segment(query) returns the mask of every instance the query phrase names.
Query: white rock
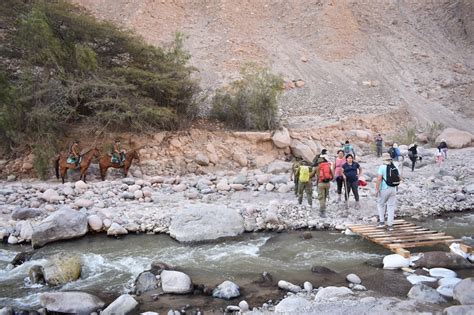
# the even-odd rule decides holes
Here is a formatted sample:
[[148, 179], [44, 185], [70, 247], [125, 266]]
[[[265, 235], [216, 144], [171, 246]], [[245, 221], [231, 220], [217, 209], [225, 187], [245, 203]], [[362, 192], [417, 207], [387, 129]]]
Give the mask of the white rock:
[[292, 163], [279, 160], [275, 160], [267, 166], [267, 168], [266, 172], [269, 173], [275, 174], [282, 173], [286, 173], [290, 171], [292, 166]]
[[136, 184], [129, 186], [128, 189], [129, 192], [133, 193], [141, 189], [141, 186]]
[[11, 234], [8, 238], [7, 242], [9, 243], [7, 244], [17, 244], [18, 242], [18, 238], [16, 236], [12, 235]]
[[407, 267], [409, 267], [410, 260], [398, 254], [392, 254], [384, 257], [383, 261], [384, 267], [382, 268], [387, 269], [397, 269]]
[[275, 307], [275, 314], [307, 314], [309, 309], [311, 308], [311, 302], [304, 298], [296, 295], [291, 296], [287, 297], [278, 303]]
[[131, 295], [127, 294], [123, 294], [114, 301], [104, 310], [99, 314], [104, 315], [123, 314], [127, 314], [135, 309], [138, 304], [138, 303]]
[[20, 238], [26, 241], [30, 241], [32, 237], [33, 232], [33, 228], [30, 222], [26, 221], [21, 221], [20, 224], [21, 225], [20, 232]]
[[362, 282], [360, 278], [355, 274], [349, 274], [346, 276], [346, 280], [352, 283], [356, 284], [360, 284]]
[[61, 200], [60, 196], [56, 190], [52, 189], [48, 189], [42, 194], [41, 198], [46, 201], [49, 202], [56, 202], [60, 200]]
[[143, 192], [140, 190], [138, 190], [134, 192], [134, 195], [135, 199], [140, 199], [144, 197]]
[[289, 147], [291, 143], [291, 140], [289, 132], [287, 128], [283, 127], [278, 130], [275, 131], [272, 137], [272, 140], [274, 144], [277, 148], [283, 149]]
[[413, 274], [409, 276], [408, 275], [407, 279], [410, 283], [415, 285], [419, 283], [426, 282], [435, 282], [438, 280], [435, 278], [421, 275], [417, 275]]
[[181, 184], [175, 185], [172, 187], [173, 191], [178, 192], [182, 192], [186, 190], [187, 188], [186, 184], [182, 183]]
[[77, 192], [85, 192], [89, 187], [89, 185], [88, 184], [81, 180], [78, 180], [74, 185], [74, 187]]
[[352, 289], [354, 291], [367, 291], [366, 287], [360, 284], [357, 284], [353, 286]]
[[183, 272], [165, 270], [160, 273], [161, 278], [162, 288], [165, 293], [169, 293], [184, 294], [191, 292], [192, 286], [191, 278]]
[[268, 182], [265, 186], [265, 190], [269, 192], [271, 192], [275, 187], [273, 184], [269, 183]]
[[472, 143], [473, 139], [473, 135], [470, 133], [466, 131], [461, 131], [457, 129], [453, 128], [447, 128], [437, 137], [436, 142], [437, 143], [441, 142], [442, 139], [445, 139], [447, 144], [449, 148], [460, 148], [467, 147]]
[[92, 200], [84, 199], [80, 198], [75, 200], [74, 205], [78, 208], [89, 208], [93, 206], [94, 205], [94, 201]]
[[97, 215], [91, 215], [86, 219], [88, 219], [88, 223], [90, 227], [93, 231], [98, 232], [102, 230], [102, 224], [103, 226], [102, 219]]
[[474, 305], [474, 277], [470, 277], [462, 280], [454, 287], [454, 291], [453, 298], [461, 303], [461, 304], [466, 305]]
[[304, 282], [303, 286], [304, 290], [308, 292], [308, 293], [312, 291], [313, 290], [313, 286], [310, 282], [306, 281], [307, 282]]
[[230, 281], [225, 281], [222, 283], [213, 290], [213, 292], [212, 296], [216, 298], [219, 298], [228, 300], [232, 298], [237, 297], [240, 295], [239, 286], [236, 284]]
[[290, 187], [288, 185], [284, 184], [283, 184], [278, 188], [278, 192], [281, 193], [288, 193], [290, 191]]
[[107, 235], [111, 235], [112, 236], [128, 234], [128, 231], [122, 226], [117, 223], [114, 222], [108, 229], [107, 231]]
[[462, 279], [458, 278], [454, 278], [450, 277], [452, 278], [442, 278], [438, 280], [438, 285], [441, 286], [449, 286], [453, 287], [457, 285], [458, 283], [462, 281]]
[[296, 293], [302, 291], [301, 287], [293, 284], [284, 280], [280, 280], [278, 283], [278, 287], [284, 290]]
[[209, 160], [208, 156], [202, 153], [198, 153], [195, 158], [195, 162], [199, 165], [204, 166], [208, 166], [210, 161]]
[[153, 191], [153, 189], [149, 187], [144, 187], [142, 190], [144, 198], [145, 197], [152, 197]]
[[103, 220], [103, 224], [105, 229], [107, 229], [112, 225], [112, 221], [109, 219], [107, 218]]
[[83, 292], [49, 292], [47, 293], [41, 293], [40, 298], [40, 302], [42, 307], [46, 308], [50, 312], [55, 312], [77, 314], [89, 314], [93, 312], [97, 311], [103, 307], [105, 303], [97, 297], [87, 293]]
[[339, 297], [349, 295], [353, 295], [353, 291], [346, 287], [339, 287], [329, 286], [319, 290], [317, 294], [316, 293], [315, 301], [321, 301], [330, 299], [335, 297]]
[[241, 312], [245, 312], [249, 311], [249, 305], [245, 300], [241, 300], [243, 301], [240, 301], [239, 306]]
[[417, 284], [411, 288], [407, 295], [410, 298], [425, 302], [434, 303], [443, 303], [447, 301], [434, 289], [426, 285], [422, 284]]
[[456, 272], [446, 268], [431, 268], [429, 271], [430, 276], [440, 278], [456, 278], [457, 276]]

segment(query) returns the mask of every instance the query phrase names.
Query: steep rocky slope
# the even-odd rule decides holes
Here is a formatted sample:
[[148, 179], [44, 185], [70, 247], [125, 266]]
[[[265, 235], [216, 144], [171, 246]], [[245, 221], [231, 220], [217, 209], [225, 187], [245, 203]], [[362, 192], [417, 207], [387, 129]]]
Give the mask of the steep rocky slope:
[[162, 44], [170, 41], [177, 30], [189, 36], [186, 45], [191, 52], [205, 93], [237, 77], [240, 66], [250, 60], [269, 66], [289, 81], [300, 79], [306, 83], [303, 87], [288, 90], [282, 99], [282, 112], [290, 127], [308, 127], [357, 115], [379, 112], [393, 112], [407, 108], [419, 126], [432, 121], [474, 132], [474, 17], [474, 3], [468, 0], [436, 1], [428, 3], [424, 1], [336, 1], [302, 0], [270, 1], [249, 0], [236, 2], [228, 0], [214, 1], [172, 0], [71, 0], [87, 8], [97, 17], [113, 21], [136, 31], [152, 44]]

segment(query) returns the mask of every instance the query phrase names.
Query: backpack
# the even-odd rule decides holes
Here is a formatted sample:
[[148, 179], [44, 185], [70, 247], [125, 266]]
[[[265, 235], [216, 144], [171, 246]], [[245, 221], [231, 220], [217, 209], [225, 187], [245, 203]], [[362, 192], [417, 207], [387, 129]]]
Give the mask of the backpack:
[[327, 183], [331, 181], [333, 178], [330, 168], [330, 163], [326, 162], [323, 162], [319, 164], [319, 182]]
[[391, 158], [393, 159], [397, 157], [396, 150], [392, 147], [390, 148], [389, 148], [388, 152]]
[[391, 163], [387, 165], [386, 170], [386, 175], [384, 180], [388, 186], [393, 187], [395, 187], [399, 185], [401, 180], [400, 175], [398, 170], [393, 163]]
[[353, 148], [351, 144], [345, 144], [343, 147], [344, 153], [347, 154], [351, 153], [353, 150]]
[[306, 165], [303, 165], [299, 167], [299, 182], [308, 182], [309, 180], [310, 171], [310, 167]]

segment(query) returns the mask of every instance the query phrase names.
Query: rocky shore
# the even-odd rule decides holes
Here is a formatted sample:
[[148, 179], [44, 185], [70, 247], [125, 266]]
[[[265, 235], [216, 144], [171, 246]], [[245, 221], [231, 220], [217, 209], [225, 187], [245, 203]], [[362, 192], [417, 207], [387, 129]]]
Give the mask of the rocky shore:
[[[79, 181], [60, 184], [55, 181], [41, 182], [37, 181], [3, 182], [0, 189], [0, 236], [9, 244], [21, 244], [30, 242], [35, 247], [41, 247], [51, 242], [79, 237], [89, 233], [106, 233], [111, 236], [118, 236], [130, 233], [168, 234], [180, 242], [204, 242], [226, 237], [232, 237], [247, 232], [313, 229], [345, 230], [348, 223], [376, 222], [374, 181], [377, 168], [381, 161], [371, 154], [361, 155], [359, 159], [368, 186], [360, 188], [361, 200], [360, 209], [356, 209], [351, 201], [348, 209], [336, 201], [335, 187], [331, 188], [331, 194], [326, 218], [319, 215], [317, 198], [313, 202], [314, 208], [307, 206], [306, 199], [301, 206], [297, 204], [289, 171], [291, 163], [284, 161], [275, 161], [260, 169], [249, 169], [245, 167], [231, 171], [220, 171], [212, 174], [177, 176], [149, 176], [139, 173], [139, 166], [132, 170], [133, 177], [117, 178], [120, 174], [111, 174], [111, 180], [103, 182], [93, 180], [87, 183]], [[452, 212], [473, 210], [474, 201], [474, 171], [472, 167], [474, 148], [450, 150], [448, 160], [439, 168], [434, 162], [434, 149], [421, 149], [420, 154], [423, 158], [412, 173], [405, 160], [403, 174], [404, 180], [399, 189], [399, 204], [396, 215], [418, 219]], [[427, 306], [425, 299], [403, 300], [378, 296], [374, 292], [360, 291], [355, 286], [338, 288], [310, 288], [310, 284], [299, 285], [279, 284], [280, 289], [291, 291], [281, 302], [264, 305], [248, 313], [261, 314], [272, 312], [325, 313], [332, 309], [337, 309], [348, 313], [420, 310], [440, 310], [440, 306]], [[168, 283], [181, 294], [195, 290], [188, 281], [187, 290], [176, 289], [176, 279], [183, 275], [173, 274], [171, 282], [164, 281], [160, 272], [148, 277], [148, 285], [161, 288], [165, 294]], [[106, 304], [98, 302], [92, 297], [63, 297], [64, 292], [43, 294], [42, 304], [49, 305], [48, 310], [52, 310], [57, 297], [68, 300], [75, 299], [96, 301], [95, 309], [104, 309]], [[123, 303], [135, 309], [134, 296], [121, 296], [111, 309]], [[246, 311], [244, 300], [241, 304], [230, 307], [227, 311]], [[238, 290], [235, 286], [222, 291], [229, 292]], [[218, 288], [209, 288], [211, 293]], [[422, 293], [429, 289], [421, 288]], [[234, 285], [226, 283], [225, 287]]]

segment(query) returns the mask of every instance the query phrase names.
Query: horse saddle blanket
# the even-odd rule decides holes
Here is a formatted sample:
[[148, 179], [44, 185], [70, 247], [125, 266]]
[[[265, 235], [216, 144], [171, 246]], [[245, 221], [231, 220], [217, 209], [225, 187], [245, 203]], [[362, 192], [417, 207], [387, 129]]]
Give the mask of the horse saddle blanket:
[[67, 159], [67, 163], [70, 164], [76, 164], [77, 162], [77, 158], [76, 158], [73, 156], [69, 156]]
[[111, 162], [114, 163], [121, 164], [125, 159], [125, 154], [122, 159], [120, 157], [113, 155], [111, 158]]

